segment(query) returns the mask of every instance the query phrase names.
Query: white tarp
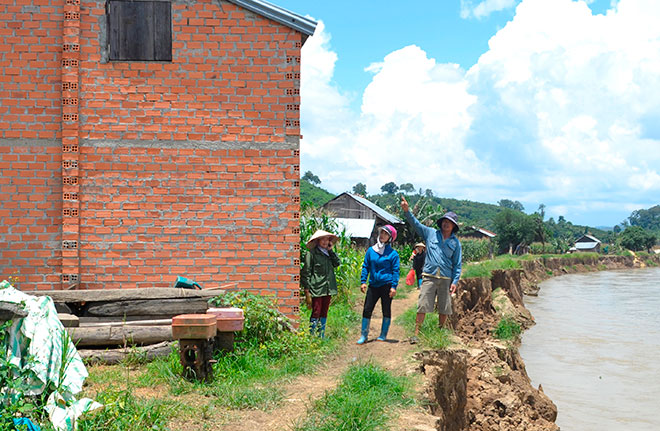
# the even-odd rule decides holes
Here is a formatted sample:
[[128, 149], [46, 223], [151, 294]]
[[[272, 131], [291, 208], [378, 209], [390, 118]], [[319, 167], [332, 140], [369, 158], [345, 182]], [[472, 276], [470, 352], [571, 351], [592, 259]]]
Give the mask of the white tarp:
[[[88, 398], [76, 400], [74, 396], [82, 390], [83, 383], [88, 374], [82, 360], [59, 319], [52, 299], [46, 296], [38, 297], [26, 294], [14, 288], [7, 280], [0, 283], [0, 301], [21, 305], [28, 313], [27, 317], [15, 319], [9, 330], [9, 357], [12, 364], [24, 370], [30, 370], [33, 377], [28, 380], [26, 395], [39, 395], [51, 382], [56, 389], [48, 398], [46, 408], [52, 423], [57, 431], [72, 431], [76, 429], [76, 419], [83, 413], [103, 406]], [[0, 391], [3, 398], [12, 395]]]

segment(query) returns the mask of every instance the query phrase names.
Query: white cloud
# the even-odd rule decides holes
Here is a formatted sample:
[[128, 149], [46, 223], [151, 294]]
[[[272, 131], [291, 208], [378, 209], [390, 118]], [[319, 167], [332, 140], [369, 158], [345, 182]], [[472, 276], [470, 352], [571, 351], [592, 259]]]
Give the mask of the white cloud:
[[[652, 24], [660, 19], [660, 3], [648, 0], [622, 0], [605, 15], [593, 15], [586, 3], [567, 0], [525, 0], [516, 8], [516, 16], [489, 41], [489, 49], [469, 71], [470, 90], [490, 105], [478, 104], [479, 111], [474, 120], [481, 132], [477, 135], [483, 138], [486, 130], [507, 127], [515, 131], [511, 136], [495, 136], [491, 143], [493, 147], [505, 147], [516, 156], [498, 157], [498, 151], [490, 151], [475, 141], [468, 143], [492, 154], [491, 164], [503, 169], [512, 160], [517, 170], [533, 177], [536, 191], [533, 195], [546, 203], [578, 201], [587, 203], [610, 199], [614, 202], [630, 199], [650, 203], [657, 202], [660, 155], [656, 123], [660, 115], [660, 27]], [[624, 207], [621, 203], [613, 205], [620, 215]]]
[[348, 100], [333, 86], [330, 78], [336, 57], [329, 49], [329, 38], [322, 25], [314, 37], [309, 39], [303, 51], [302, 90], [304, 140], [302, 144], [303, 170], [311, 170], [321, 178], [325, 187], [335, 191], [350, 190], [358, 181], [367, 184], [369, 193], [379, 192], [382, 185], [390, 181], [398, 183], [411, 182], [418, 188], [440, 190], [486, 183], [501, 183], [505, 180], [495, 176], [473, 151], [464, 147], [465, 135], [470, 127], [472, 119], [468, 111], [477, 99], [468, 93], [465, 72], [459, 66], [451, 64], [438, 64], [417, 46], [409, 46], [388, 54], [382, 62], [370, 65], [365, 70], [374, 75], [363, 95], [360, 115], [348, 116]]
[[[333, 70], [337, 57], [330, 47], [330, 37], [322, 26], [305, 44], [303, 56], [303, 170], [309, 169], [321, 177], [324, 187], [337, 192], [349, 189], [358, 182], [366, 183], [370, 193], [376, 193], [385, 182], [411, 182], [418, 188], [432, 188], [438, 195], [491, 202], [504, 198], [519, 200], [531, 211], [543, 202], [555, 218], [561, 213], [576, 223], [603, 224], [620, 222], [633, 210], [657, 204], [660, 188], [660, 25], [660, 3], [655, 0], [620, 0], [604, 15], [593, 15], [586, 2], [566, 0], [523, 0], [517, 7], [515, 17], [489, 41], [489, 48], [469, 71], [431, 59], [421, 47], [411, 45], [395, 51], [365, 69], [373, 78], [363, 93], [360, 113], [350, 112], [348, 99], [333, 82]], [[484, 11], [506, 3], [482, 2]]]
[[460, 13], [462, 18], [465, 19], [472, 17], [479, 19], [485, 18], [492, 13], [507, 9], [513, 8], [517, 2], [517, 0], [484, 0], [480, 2], [475, 6], [472, 0], [461, 0], [461, 9]]

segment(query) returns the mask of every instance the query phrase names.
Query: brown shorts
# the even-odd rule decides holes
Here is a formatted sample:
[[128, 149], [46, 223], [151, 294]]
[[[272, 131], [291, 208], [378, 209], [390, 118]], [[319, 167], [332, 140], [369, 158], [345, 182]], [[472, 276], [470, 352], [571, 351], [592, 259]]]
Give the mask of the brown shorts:
[[451, 280], [449, 279], [442, 279], [425, 276], [424, 275], [420, 290], [418, 302], [417, 312], [426, 314], [434, 312], [437, 297], [437, 310], [439, 314], [450, 315], [452, 314], [452, 309], [450, 292]]

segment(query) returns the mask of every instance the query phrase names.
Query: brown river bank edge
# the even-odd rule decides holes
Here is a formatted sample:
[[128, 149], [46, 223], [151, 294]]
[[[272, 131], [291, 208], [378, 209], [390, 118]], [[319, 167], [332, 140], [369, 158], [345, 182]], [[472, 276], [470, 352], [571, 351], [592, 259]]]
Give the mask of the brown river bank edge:
[[542, 387], [533, 388], [518, 350], [520, 341], [505, 342], [495, 339], [491, 333], [503, 316], [513, 317], [524, 330], [534, 325], [534, 319], [524, 305], [524, 295], [536, 295], [539, 290], [537, 286], [540, 281], [562, 274], [645, 267], [649, 260], [660, 266], [660, 256], [656, 255], [646, 262], [631, 256], [617, 256], [545, 258], [521, 262], [523, 269], [495, 270], [490, 278], [474, 278], [461, 280], [450, 323], [461, 342], [452, 348], [440, 351], [424, 351], [415, 355], [420, 362], [419, 369], [424, 375], [424, 395], [431, 411], [437, 418], [434, 428], [440, 431], [486, 431], [519, 429], [528, 431], [560, 430], [556, 424], [557, 408], [550, 398], [543, 393]]

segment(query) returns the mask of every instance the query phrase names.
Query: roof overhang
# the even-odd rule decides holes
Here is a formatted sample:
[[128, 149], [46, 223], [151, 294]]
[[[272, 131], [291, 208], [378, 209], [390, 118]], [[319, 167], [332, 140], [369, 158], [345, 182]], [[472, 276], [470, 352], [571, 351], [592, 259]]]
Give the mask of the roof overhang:
[[262, 0], [227, 0], [230, 2], [258, 14], [289, 27], [303, 34], [303, 43], [306, 41], [307, 37], [313, 35], [317, 25], [316, 21], [302, 16], [281, 7]]

